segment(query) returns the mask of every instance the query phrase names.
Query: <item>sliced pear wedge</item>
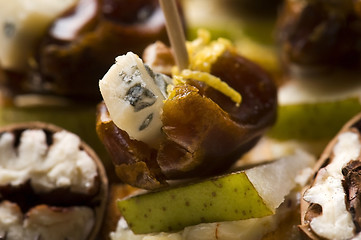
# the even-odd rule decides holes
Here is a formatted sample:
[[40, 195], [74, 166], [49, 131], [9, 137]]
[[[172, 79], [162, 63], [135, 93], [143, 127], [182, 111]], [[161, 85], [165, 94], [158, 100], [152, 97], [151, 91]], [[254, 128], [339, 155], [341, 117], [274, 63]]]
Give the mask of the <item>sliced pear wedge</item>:
[[314, 157], [303, 152], [297, 152], [297, 154], [283, 158], [277, 161], [245, 170], [206, 180], [196, 183], [184, 186], [175, 187], [155, 192], [146, 193], [123, 199], [118, 201], [118, 206], [130, 229], [136, 234], [173, 231], [180, 230], [187, 226], [205, 223], [238, 220], [256, 218], [267, 216], [274, 214], [277, 207], [283, 202], [285, 197], [297, 184], [295, 178], [302, 170], [313, 165]]
[[254, 240], [297, 239], [298, 234], [297, 229], [291, 226], [297, 225], [299, 218], [296, 210], [299, 206], [299, 202], [300, 194], [297, 192], [293, 192], [288, 195], [283, 203], [277, 209], [275, 214], [265, 217], [234, 221], [229, 221], [210, 223], [204, 223], [193, 226], [186, 227], [184, 230], [177, 232], [166, 232], [146, 234], [135, 234], [130, 230], [124, 227], [126, 224], [124, 219], [122, 218], [118, 223], [117, 231], [111, 233], [110, 236], [111, 240], [193, 240], [237, 240], [241, 239]]
[[269, 132], [269, 136], [276, 139], [285, 140], [293, 139], [304, 140], [317, 140], [326, 139], [330, 140], [346, 122], [356, 114], [361, 111], [361, 105], [360, 101], [361, 93], [361, 84], [344, 84], [347, 86], [326, 86], [322, 87], [306, 84], [296, 81], [291, 81], [279, 89], [278, 96], [279, 109], [278, 110], [278, 119], [275, 125]]

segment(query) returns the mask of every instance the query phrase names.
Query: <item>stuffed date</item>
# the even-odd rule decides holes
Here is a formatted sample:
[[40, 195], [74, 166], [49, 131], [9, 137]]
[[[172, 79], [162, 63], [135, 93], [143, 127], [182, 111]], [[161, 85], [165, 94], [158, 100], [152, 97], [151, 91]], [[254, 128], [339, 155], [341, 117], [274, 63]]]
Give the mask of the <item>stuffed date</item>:
[[144, 65], [140, 58], [131, 53], [117, 58], [117, 61], [99, 83], [104, 102], [98, 106], [97, 119], [97, 132], [111, 156], [118, 176], [125, 182], [131, 185], [147, 189], [153, 189], [167, 185], [167, 180], [209, 176], [225, 171], [244, 153], [254, 146], [260, 137], [275, 120], [277, 103], [275, 85], [271, 78], [259, 67], [236, 53], [229, 42], [224, 39], [210, 41], [210, 36], [203, 32], [195, 41], [187, 43], [190, 56], [189, 69], [173, 72], [173, 81], [165, 75], [153, 72], [148, 65]]

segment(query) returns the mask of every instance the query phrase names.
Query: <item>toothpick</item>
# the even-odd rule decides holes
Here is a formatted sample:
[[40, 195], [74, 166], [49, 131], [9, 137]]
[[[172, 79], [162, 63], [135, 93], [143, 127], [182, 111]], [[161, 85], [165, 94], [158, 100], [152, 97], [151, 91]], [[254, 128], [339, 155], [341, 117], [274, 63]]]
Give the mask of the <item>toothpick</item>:
[[185, 37], [181, 21], [175, 0], [160, 0], [160, 4], [164, 14], [166, 21], [166, 27], [169, 39], [174, 52], [175, 58], [176, 63], [180, 71], [187, 68], [189, 63], [187, 50], [185, 44]]

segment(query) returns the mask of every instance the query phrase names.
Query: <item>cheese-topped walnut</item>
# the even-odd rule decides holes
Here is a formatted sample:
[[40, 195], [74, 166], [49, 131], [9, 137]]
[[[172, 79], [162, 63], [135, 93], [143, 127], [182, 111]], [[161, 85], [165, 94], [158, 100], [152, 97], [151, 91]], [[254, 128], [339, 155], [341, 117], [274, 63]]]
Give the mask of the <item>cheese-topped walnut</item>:
[[43, 123], [37, 122], [7, 126], [0, 130], [0, 239], [67, 239], [92, 240], [97, 236], [107, 199], [107, 179], [104, 168], [95, 153], [76, 135], [58, 127]]
[[305, 201], [302, 205], [302, 224], [300, 227], [307, 236], [311, 239], [359, 239], [361, 235], [360, 220], [360, 214], [361, 188], [360, 184], [361, 164], [361, 148], [360, 119], [361, 115], [358, 115], [348, 123], [330, 143], [325, 150], [316, 166], [317, 174], [311, 186], [305, 192], [303, 197]]
[[328, 239], [349, 239], [354, 235], [355, 227], [352, 221], [351, 213], [347, 211], [345, 202], [346, 194], [342, 182], [343, 181], [342, 168], [350, 161], [359, 157], [361, 146], [360, 138], [359, 134], [351, 132], [345, 132], [338, 136], [338, 141], [334, 148], [332, 153], [333, 157], [331, 163], [324, 168], [320, 170], [312, 187], [305, 192], [304, 198], [305, 200], [315, 204], [319, 204], [322, 208], [322, 214], [319, 216], [312, 219], [310, 223], [312, 230], [318, 234], [318, 235]]
[[70, 188], [72, 191], [86, 194], [93, 191], [97, 184], [97, 166], [91, 157], [83, 150], [79, 149], [80, 141], [79, 137], [67, 131], [61, 131], [54, 134], [51, 139], [52, 145], [48, 147], [46, 133], [42, 130], [36, 129], [23, 131], [20, 137], [18, 149], [13, 148], [17, 140], [15, 135], [10, 132], [3, 133], [0, 137], [0, 150], [3, 154], [0, 155], [0, 185], [3, 186], [9, 185], [14, 186], [18, 186], [29, 181], [35, 192], [49, 192], [57, 188]]

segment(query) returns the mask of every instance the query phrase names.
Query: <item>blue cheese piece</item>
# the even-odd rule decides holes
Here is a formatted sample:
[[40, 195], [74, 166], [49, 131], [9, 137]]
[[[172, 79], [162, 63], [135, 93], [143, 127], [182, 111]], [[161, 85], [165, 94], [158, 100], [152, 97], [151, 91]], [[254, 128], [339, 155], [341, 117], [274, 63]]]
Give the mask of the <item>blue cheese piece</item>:
[[35, 46], [50, 24], [57, 16], [75, 4], [79, 0], [14, 0], [8, 1], [2, 0], [0, 11], [0, 25], [1, 29], [0, 40], [0, 45], [1, 49], [0, 54], [0, 64], [3, 68], [13, 70], [22, 70], [26, 68], [31, 60]]
[[116, 62], [99, 82], [100, 90], [113, 122], [121, 129], [127, 132], [131, 138], [144, 142], [153, 147], [157, 147], [161, 138], [161, 131], [162, 123], [160, 117], [163, 106], [163, 102], [167, 97], [166, 87], [171, 83], [171, 79], [164, 75], [155, 73], [147, 66], [143, 62], [136, 54], [130, 52], [125, 55], [116, 58]]

